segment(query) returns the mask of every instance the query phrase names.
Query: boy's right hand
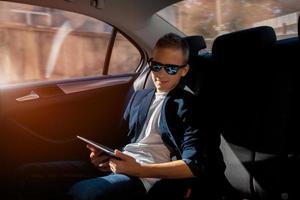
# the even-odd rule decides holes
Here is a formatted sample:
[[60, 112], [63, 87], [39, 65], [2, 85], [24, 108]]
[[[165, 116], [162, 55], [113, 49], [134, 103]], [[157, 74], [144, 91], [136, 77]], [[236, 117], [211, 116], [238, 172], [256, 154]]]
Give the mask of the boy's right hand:
[[91, 145], [87, 144], [87, 148], [91, 151], [90, 156], [91, 161], [94, 166], [98, 169], [103, 172], [111, 172], [109, 164], [109, 158], [111, 157], [102, 151], [98, 149], [97, 149]]

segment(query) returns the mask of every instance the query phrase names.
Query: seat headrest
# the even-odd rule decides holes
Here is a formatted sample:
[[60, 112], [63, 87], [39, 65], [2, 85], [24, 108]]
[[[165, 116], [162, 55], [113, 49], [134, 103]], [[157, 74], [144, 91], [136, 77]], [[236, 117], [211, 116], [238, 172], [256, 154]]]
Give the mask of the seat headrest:
[[204, 39], [202, 36], [197, 35], [193, 36], [189, 36], [183, 38], [187, 43], [189, 47], [190, 51], [188, 61], [188, 63], [190, 67], [188, 74], [182, 79], [183, 84], [187, 86], [193, 92], [198, 95], [198, 94], [202, 87], [203, 77], [203, 70], [206, 65], [207, 61], [206, 62], [207, 58], [204, 56], [204, 52], [200, 50], [202, 50], [206, 48], [206, 44]]
[[235, 56], [236, 57], [240, 55], [252, 55], [256, 52], [273, 43], [276, 41], [276, 35], [274, 30], [272, 27], [264, 26], [260, 26], [262, 27], [257, 27], [243, 30], [222, 35], [216, 38], [213, 44], [212, 51], [213, 56], [223, 58]]
[[194, 36], [188, 36], [184, 38], [185, 40], [188, 44], [190, 51], [190, 58], [193, 57], [194, 57], [198, 56], [198, 52], [201, 50], [206, 48], [206, 44], [204, 38], [201, 36], [196, 35]]

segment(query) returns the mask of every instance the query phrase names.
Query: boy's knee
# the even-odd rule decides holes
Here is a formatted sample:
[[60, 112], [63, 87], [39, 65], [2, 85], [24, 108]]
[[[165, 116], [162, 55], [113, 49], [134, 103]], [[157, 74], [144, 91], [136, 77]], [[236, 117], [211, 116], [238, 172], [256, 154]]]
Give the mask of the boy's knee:
[[89, 181], [81, 181], [73, 185], [70, 189], [68, 193], [69, 197], [73, 200], [94, 200], [99, 199], [99, 195], [101, 196], [101, 194], [99, 194], [99, 191], [95, 191], [94, 187], [91, 186]]

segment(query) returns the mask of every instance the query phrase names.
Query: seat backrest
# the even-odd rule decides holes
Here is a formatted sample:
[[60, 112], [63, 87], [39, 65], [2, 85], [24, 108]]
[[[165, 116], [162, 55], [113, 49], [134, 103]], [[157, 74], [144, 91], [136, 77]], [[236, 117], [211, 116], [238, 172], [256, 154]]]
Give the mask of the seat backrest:
[[[284, 149], [287, 153], [291, 155], [300, 154], [300, 147], [298, 141], [300, 140], [300, 136], [297, 130], [300, 119], [299, 115], [300, 109], [299, 103], [300, 99], [298, 94], [300, 89], [299, 86], [300, 86], [299, 75], [297, 67], [299, 64], [299, 57], [300, 47], [299, 36], [286, 39], [279, 40], [271, 46], [269, 58], [269, 64], [275, 67], [272, 71], [276, 72], [276, 88], [274, 84], [272, 89], [273, 93], [273, 99], [272, 99], [274, 110], [277, 108], [277, 113], [275, 113], [271, 116], [266, 116], [265, 118], [269, 117], [271, 119], [277, 118], [281, 117], [280, 121], [276, 123], [282, 127], [277, 126], [277, 129], [272, 131], [276, 135], [280, 135], [279, 131], [285, 132], [284, 136], [280, 138], [284, 141], [285, 145]], [[298, 21], [298, 28], [299, 30], [300, 15]], [[282, 119], [286, 119], [285, 125], [281, 123], [285, 120]], [[270, 119], [270, 123], [272, 123]]]
[[257, 139], [255, 133], [257, 132], [258, 114], [264, 102], [262, 96], [268, 95], [265, 89], [270, 87], [270, 77], [267, 70], [266, 59], [268, 49], [276, 40], [276, 36], [274, 30], [270, 27], [264, 26], [244, 30], [220, 36], [216, 39], [213, 45], [212, 52], [215, 62], [217, 70], [216, 76], [214, 81], [216, 85], [214, 90], [218, 90], [218, 94], [222, 111], [222, 115], [224, 124], [224, 137], [231, 142], [248, 148], [253, 149], [257, 147]]
[[[269, 49], [276, 41], [276, 36], [274, 31], [271, 27], [263, 26], [226, 34], [218, 37], [214, 42], [212, 50], [212, 54], [215, 64], [216, 74], [211, 81], [212, 88], [210, 89], [216, 92], [214, 105], [218, 105], [219, 114], [221, 118], [224, 139], [221, 146], [227, 167], [226, 174], [232, 185], [240, 191], [250, 195], [254, 195], [254, 190], [265, 186], [259, 181], [255, 181], [257, 170], [253, 169], [254, 164], [257, 157], [257, 152], [269, 153], [280, 152], [281, 144], [280, 135], [273, 141], [274, 137], [271, 133], [274, 129], [273, 124], [265, 124], [264, 117], [269, 116], [273, 111], [273, 105], [269, 105], [271, 99], [273, 98], [271, 89], [276, 78], [266, 69], [270, 69], [268, 62], [268, 55]], [[273, 123], [278, 119], [273, 118]], [[259, 190], [258, 192], [265, 193]]]

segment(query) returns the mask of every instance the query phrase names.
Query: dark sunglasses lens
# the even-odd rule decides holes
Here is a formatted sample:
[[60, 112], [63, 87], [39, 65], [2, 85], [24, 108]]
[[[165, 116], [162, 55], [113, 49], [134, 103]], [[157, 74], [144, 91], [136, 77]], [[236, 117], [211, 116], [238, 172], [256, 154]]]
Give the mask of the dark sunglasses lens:
[[166, 66], [165, 68], [166, 72], [170, 75], [174, 75], [178, 72], [179, 68], [180, 67], [174, 66]]
[[150, 65], [150, 69], [155, 72], [159, 72], [161, 70], [162, 66], [160, 64], [153, 62], [151, 62]]

